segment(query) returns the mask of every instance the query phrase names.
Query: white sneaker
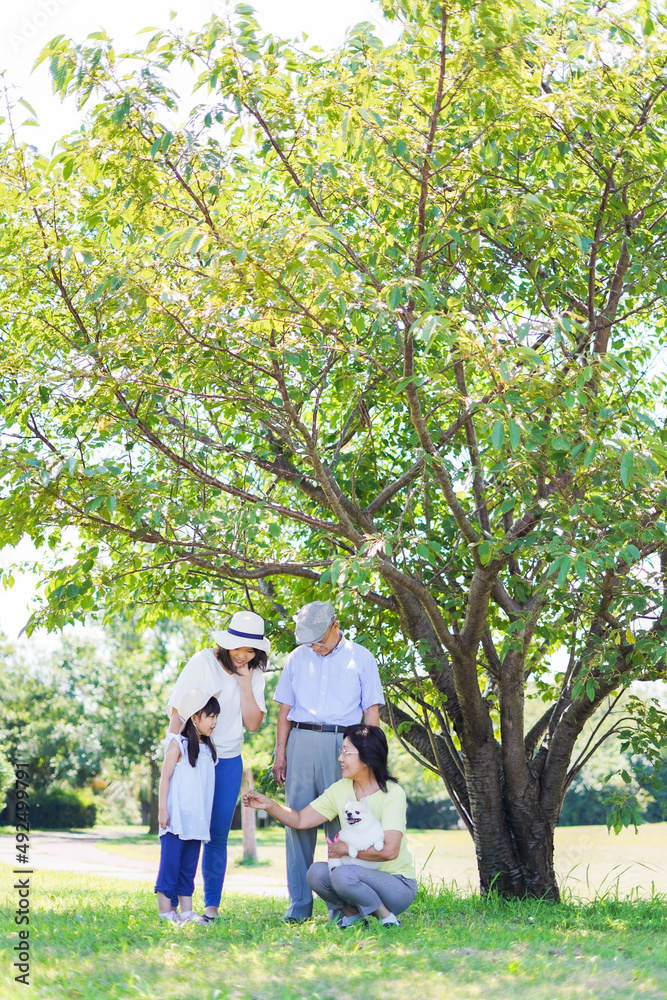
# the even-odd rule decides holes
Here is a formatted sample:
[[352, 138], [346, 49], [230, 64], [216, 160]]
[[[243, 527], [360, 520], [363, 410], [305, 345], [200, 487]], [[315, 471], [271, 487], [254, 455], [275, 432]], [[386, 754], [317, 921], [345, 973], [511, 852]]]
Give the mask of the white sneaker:
[[180, 924], [186, 924], [192, 922], [200, 924], [205, 924], [208, 922], [202, 918], [199, 914], [193, 911], [189, 911], [180, 915]]
[[360, 912], [354, 915], [346, 916], [341, 915], [338, 922], [339, 927], [344, 930], [360, 922], [360, 926], [368, 926], [368, 921]]

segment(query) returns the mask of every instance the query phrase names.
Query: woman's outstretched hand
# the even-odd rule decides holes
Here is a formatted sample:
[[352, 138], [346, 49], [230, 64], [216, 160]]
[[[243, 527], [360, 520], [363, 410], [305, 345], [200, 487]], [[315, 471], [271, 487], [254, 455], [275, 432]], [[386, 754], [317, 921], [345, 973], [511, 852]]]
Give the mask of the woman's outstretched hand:
[[272, 800], [265, 795], [252, 788], [251, 790], [245, 791], [242, 798], [243, 804], [246, 807], [257, 809], [266, 809]]

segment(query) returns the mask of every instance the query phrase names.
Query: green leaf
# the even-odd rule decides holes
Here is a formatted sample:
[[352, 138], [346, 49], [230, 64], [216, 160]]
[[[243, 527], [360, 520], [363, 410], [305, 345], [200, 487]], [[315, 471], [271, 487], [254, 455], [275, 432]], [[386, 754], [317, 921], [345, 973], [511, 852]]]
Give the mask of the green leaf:
[[630, 486], [633, 478], [634, 454], [632, 451], [628, 451], [622, 459], [620, 467], [620, 474], [623, 485], [627, 488]]
[[597, 440], [588, 448], [584, 456], [584, 468], [588, 468], [592, 463], [597, 453], [598, 447]]
[[387, 303], [391, 309], [395, 309], [400, 305], [402, 294], [402, 287], [394, 285], [388, 290], [387, 297]]
[[397, 394], [403, 391], [408, 385], [413, 384], [418, 387], [422, 385], [424, 380], [423, 377], [419, 377], [414, 375], [412, 376], [400, 379], [394, 384], [394, 392]]
[[557, 579], [557, 585], [562, 586], [565, 582], [568, 576], [572, 563], [570, 556], [564, 556], [562, 559]]
[[486, 565], [490, 561], [492, 552], [491, 543], [487, 540], [485, 540], [478, 545], [478, 554], [482, 565]]
[[37, 120], [38, 118], [37, 113], [31, 104], [27, 100], [23, 98], [19, 98], [18, 103], [25, 107], [31, 114], [33, 119]]
[[582, 582], [586, 582], [587, 570], [586, 563], [584, 557], [580, 554], [575, 560], [574, 565], [575, 571], [579, 577]]
[[535, 350], [525, 345], [515, 345], [514, 350], [526, 361], [531, 363], [531, 366], [541, 365], [545, 365], [545, 359]]
[[510, 447], [513, 451], [517, 449], [521, 442], [521, 431], [519, 425], [512, 419], [510, 419], [508, 425]]
[[498, 451], [502, 448], [505, 438], [504, 422], [501, 420], [497, 420], [492, 427], [491, 436], [492, 444], [495, 450]]

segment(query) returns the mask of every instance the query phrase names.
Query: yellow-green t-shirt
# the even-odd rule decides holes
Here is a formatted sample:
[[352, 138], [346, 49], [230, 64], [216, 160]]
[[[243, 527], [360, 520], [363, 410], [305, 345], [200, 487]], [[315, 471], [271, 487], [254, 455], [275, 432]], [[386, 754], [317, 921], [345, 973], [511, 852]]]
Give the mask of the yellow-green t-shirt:
[[[407, 848], [406, 835], [406, 797], [402, 788], [394, 782], [388, 782], [386, 793], [379, 790], [368, 798], [369, 807], [374, 815], [380, 822], [384, 830], [396, 830], [403, 834], [397, 858], [379, 863], [378, 870], [414, 879], [415, 875], [412, 857]], [[320, 814], [330, 821], [337, 816], [342, 825], [345, 821], [344, 805], [349, 799], [356, 800], [352, 779], [343, 778], [326, 789], [324, 793], [309, 804]]]

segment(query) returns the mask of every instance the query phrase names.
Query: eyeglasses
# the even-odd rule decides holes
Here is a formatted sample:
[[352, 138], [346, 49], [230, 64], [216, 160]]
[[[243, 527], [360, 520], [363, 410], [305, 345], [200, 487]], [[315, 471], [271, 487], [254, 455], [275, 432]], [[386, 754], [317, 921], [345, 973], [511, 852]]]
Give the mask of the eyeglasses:
[[[317, 647], [326, 648], [328, 652], [332, 652], [335, 647], [329, 648], [329, 644], [327, 640], [330, 635], [332, 629], [337, 622], [335, 618], [331, 623], [322, 637], [322, 639], [316, 642], [305, 644], [312, 648]], [[340, 638], [337, 634], [336, 645], [337, 645]]]
[[344, 754], [344, 756], [357, 754], [360, 752], [357, 750], [349, 750], [341, 749], [339, 756]]
[[329, 634], [331, 630], [331, 624], [327, 629], [323, 636], [321, 640], [306, 644], [311, 648], [318, 646], [325, 646], [327, 645], [326, 641]]

